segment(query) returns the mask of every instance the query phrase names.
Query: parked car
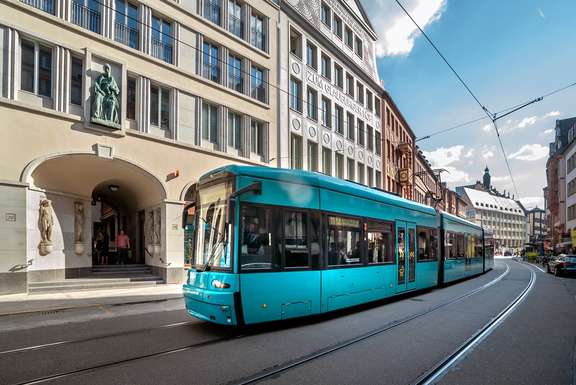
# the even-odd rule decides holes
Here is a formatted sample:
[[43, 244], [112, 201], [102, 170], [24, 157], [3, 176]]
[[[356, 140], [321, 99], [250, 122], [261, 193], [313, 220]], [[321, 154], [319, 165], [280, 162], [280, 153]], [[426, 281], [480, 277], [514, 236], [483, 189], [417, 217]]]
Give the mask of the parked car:
[[572, 273], [576, 272], [576, 255], [562, 255], [550, 259], [547, 264], [547, 273], [553, 273], [557, 276], [567, 273]]

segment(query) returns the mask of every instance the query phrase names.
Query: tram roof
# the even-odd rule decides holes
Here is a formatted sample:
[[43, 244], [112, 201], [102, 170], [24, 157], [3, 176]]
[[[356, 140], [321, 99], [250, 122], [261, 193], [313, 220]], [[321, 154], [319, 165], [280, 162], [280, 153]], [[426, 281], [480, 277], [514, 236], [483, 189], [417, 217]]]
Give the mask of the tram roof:
[[483, 228], [479, 225], [475, 223], [462, 218], [446, 212], [442, 212], [441, 214], [443, 218], [446, 218], [455, 222], [469, 226], [474, 227], [480, 230]]
[[417, 202], [411, 201], [387, 192], [345, 180], [328, 176], [321, 173], [301, 170], [258, 166], [226, 165], [202, 176], [201, 180], [211, 174], [219, 172], [227, 172], [236, 175], [247, 176], [307, 185], [332, 190], [405, 208], [420, 211], [432, 215], [436, 214], [435, 209], [431, 207]]

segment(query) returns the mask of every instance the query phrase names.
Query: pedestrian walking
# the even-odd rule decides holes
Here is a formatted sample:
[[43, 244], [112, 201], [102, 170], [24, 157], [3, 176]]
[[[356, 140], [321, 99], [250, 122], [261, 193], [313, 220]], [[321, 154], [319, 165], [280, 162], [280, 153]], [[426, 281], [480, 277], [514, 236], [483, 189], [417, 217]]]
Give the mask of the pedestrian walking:
[[130, 240], [128, 236], [124, 232], [124, 230], [120, 230], [120, 232], [116, 238], [116, 246], [118, 255], [118, 259], [117, 263], [126, 264], [127, 261], [128, 251], [130, 248]]

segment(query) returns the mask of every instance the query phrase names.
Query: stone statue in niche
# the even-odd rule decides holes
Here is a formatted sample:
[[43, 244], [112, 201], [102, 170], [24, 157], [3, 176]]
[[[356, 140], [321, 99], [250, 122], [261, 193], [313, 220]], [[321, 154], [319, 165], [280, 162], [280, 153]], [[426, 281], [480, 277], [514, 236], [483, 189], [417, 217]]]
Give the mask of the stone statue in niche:
[[120, 128], [120, 101], [119, 103], [120, 90], [116, 81], [111, 74], [111, 68], [109, 64], [104, 64], [104, 73], [99, 75], [93, 85], [92, 98], [92, 106], [91, 121], [95, 123], [115, 128]]
[[39, 225], [40, 229], [41, 241], [39, 245], [39, 250], [41, 255], [47, 255], [53, 251], [52, 236], [52, 231], [54, 223], [53, 213], [53, 209], [50, 200], [46, 199], [42, 199], [40, 202], [39, 211]]
[[81, 202], [74, 202], [74, 230], [75, 248], [75, 252], [77, 255], [81, 255], [84, 253], [83, 234], [85, 219], [84, 204]]

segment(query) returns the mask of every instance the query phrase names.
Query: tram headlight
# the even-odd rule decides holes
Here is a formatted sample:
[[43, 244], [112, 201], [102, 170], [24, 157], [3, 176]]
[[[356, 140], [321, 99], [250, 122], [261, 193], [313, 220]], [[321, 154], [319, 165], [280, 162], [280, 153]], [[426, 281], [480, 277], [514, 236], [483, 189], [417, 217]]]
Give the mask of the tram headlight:
[[212, 281], [212, 286], [215, 288], [222, 289], [229, 288], [230, 286], [229, 284], [216, 279]]

